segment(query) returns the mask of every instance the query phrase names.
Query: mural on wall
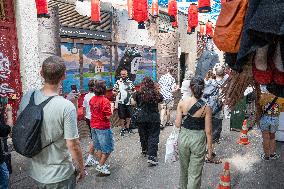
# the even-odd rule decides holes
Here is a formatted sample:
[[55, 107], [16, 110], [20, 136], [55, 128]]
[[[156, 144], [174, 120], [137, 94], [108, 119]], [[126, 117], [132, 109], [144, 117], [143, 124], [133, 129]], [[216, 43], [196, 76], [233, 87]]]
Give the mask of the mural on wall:
[[0, 22], [0, 90], [1, 104], [5, 104], [8, 103], [12, 105], [13, 109], [14, 118], [17, 114], [18, 107], [22, 94], [22, 86], [21, 79], [19, 58], [18, 47], [18, 42], [16, 32], [16, 24], [14, 14], [14, 8], [13, 1], [9, 0], [10, 1], [0, 1], [0, 18], [5, 19]]
[[139, 48], [141, 49], [133, 48], [128, 48], [125, 46], [118, 46], [118, 60], [119, 64], [115, 66], [116, 71], [116, 75], [115, 79], [119, 78], [119, 73], [122, 68], [124, 68], [128, 70], [129, 74], [129, 78], [133, 81], [135, 85], [139, 85], [142, 81], [145, 76], [151, 77], [152, 79], [156, 81], [156, 51], [155, 49], [147, 48]]
[[[110, 46], [105, 46], [98, 44], [95, 45], [91, 44], [82, 44], [83, 68], [83, 89], [88, 92], [88, 83], [90, 79], [98, 79], [105, 80], [107, 87], [112, 87], [112, 82], [111, 76], [113, 73], [111, 67], [111, 63]], [[72, 43], [61, 43], [61, 55], [65, 62], [67, 69], [66, 74], [66, 78], [63, 82], [63, 93], [67, 93], [71, 91], [71, 85], [76, 85], [79, 90], [80, 86], [80, 75], [79, 71], [80, 67], [79, 60], [80, 56], [79, 50], [73, 47], [80, 46]]]

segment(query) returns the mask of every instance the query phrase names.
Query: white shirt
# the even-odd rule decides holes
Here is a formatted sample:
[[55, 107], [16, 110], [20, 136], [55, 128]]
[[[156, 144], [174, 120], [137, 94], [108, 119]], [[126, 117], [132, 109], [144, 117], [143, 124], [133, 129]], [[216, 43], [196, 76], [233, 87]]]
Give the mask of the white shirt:
[[91, 92], [89, 92], [89, 93], [85, 95], [83, 103], [83, 107], [87, 110], [86, 111], [85, 117], [90, 120], [91, 119], [91, 115], [89, 101], [90, 103], [91, 98], [95, 96], [95, 94]]
[[164, 100], [173, 100], [173, 93], [172, 91], [176, 85], [174, 77], [168, 73], [166, 74], [161, 76], [161, 77], [158, 83], [159, 83], [160, 87], [161, 93], [163, 96]]

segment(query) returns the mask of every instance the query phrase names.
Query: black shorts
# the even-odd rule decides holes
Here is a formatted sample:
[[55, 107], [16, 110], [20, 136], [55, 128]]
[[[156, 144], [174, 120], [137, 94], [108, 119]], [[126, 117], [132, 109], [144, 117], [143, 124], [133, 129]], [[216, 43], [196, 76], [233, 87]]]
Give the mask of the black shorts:
[[90, 124], [90, 120], [86, 118], [85, 119], [87, 126], [88, 124], [90, 135], [91, 140], [92, 138], [92, 134]]
[[132, 109], [130, 105], [118, 104], [118, 115], [120, 119], [132, 118], [131, 117], [131, 115]]

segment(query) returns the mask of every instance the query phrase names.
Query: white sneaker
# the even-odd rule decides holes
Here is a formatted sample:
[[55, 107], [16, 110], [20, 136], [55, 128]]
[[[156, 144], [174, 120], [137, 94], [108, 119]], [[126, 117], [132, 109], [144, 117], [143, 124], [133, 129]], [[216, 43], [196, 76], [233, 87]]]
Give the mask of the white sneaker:
[[93, 158], [89, 157], [88, 157], [85, 164], [85, 167], [95, 166], [99, 164], [100, 163]]
[[109, 171], [107, 166], [105, 165], [102, 166], [98, 165], [97, 164], [96, 169], [97, 171], [101, 173], [106, 175], [110, 175], [110, 171]]

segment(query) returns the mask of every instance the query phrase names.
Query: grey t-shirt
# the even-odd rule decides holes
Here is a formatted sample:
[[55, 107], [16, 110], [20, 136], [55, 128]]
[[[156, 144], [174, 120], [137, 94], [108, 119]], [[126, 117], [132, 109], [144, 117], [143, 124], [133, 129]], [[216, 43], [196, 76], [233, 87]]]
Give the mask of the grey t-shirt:
[[[42, 145], [45, 146], [53, 142], [51, 145], [45, 148], [37, 155], [30, 159], [30, 169], [29, 173], [32, 178], [41, 183], [45, 184], [56, 183], [69, 179], [74, 172], [74, 167], [72, 163], [72, 158], [67, 148], [65, 139], [75, 139], [79, 138], [77, 124], [77, 115], [75, 106], [69, 101], [60, 96], [56, 96], [43, 108], [44, 114], [42, 129]], [[20, 114], [28, 104], [33, 91], [29, 91], [22, 99], [19, 110]], [[36, 89], [35, 94], [35, 104], [39, 104], [48, 98], [48, 96], [44, 96], [42, 92]]]

